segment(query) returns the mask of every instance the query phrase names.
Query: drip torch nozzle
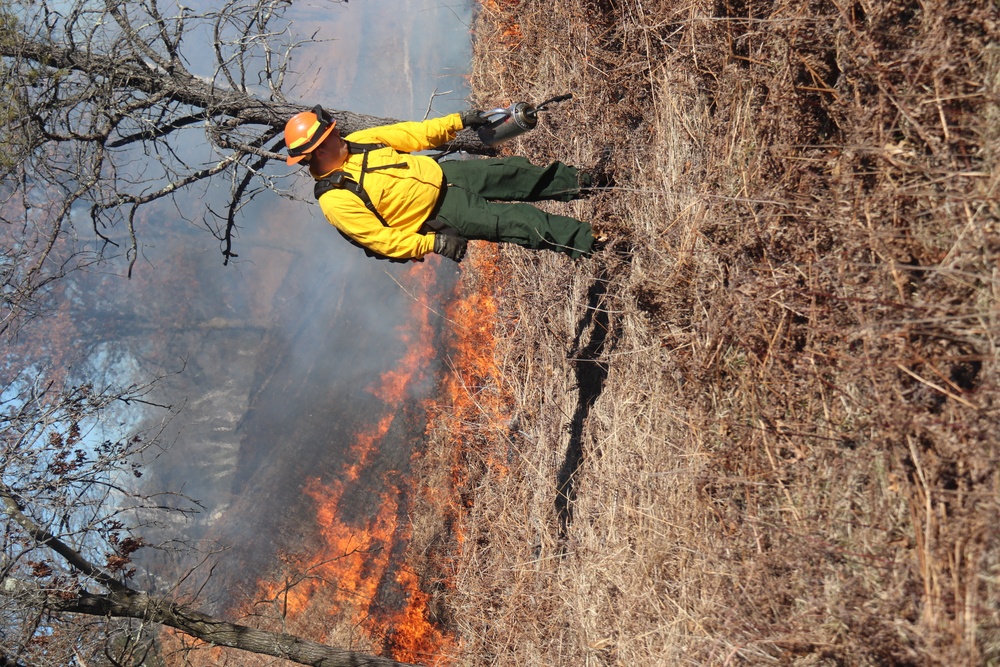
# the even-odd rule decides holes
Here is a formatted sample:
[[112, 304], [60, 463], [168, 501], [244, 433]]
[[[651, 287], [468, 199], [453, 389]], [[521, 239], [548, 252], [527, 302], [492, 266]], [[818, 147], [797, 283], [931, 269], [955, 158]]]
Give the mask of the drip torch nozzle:
[[573, 97], [572, 93], [568, 93], [557, 96], [551, 98], [535, 106], [535, 111], [540, 111], [545, 110], [548, 104], [555, 103], [565, 101], [570, 99]]
[[572, 94], [566, 93], [549, 99], [537, 105], [533, 106], [525, 102], [517, 102], [506, 108], [498, 108], [482, 113], [485, 118], [491, 119], [489, 123], [478, 129], [478, 136], [483, 143], [488, 146], [495, 146], [531, 130], [537, 125], [538, 112], [545, 110], [547, 105], [572, 98]]

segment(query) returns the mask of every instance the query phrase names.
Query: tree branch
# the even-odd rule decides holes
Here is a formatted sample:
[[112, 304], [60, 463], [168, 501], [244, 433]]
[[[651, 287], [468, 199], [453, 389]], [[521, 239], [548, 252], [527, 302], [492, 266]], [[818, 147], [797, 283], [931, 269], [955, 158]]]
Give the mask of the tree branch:
[[78, 552], [39, 525], [32, 519], [23, 513], [10, 488], [4, 484], [0, 484], [0, 502], [2, 502], [2, 512], [21, 527], [35, 542], [54, 551], [65, 559], [74, 569], [98, 582], [110, 590], [117, 593], [132, 592], [127, 586], [113, 577], [110, 573], [91, 563]]
[[180, 67], [179, 63], [174, 59], [166, 60], [137, 33], [131, 24], [126, 13], [128, 4], [116, 2], [115, 0], [105, 0], [105, 7], [121, 28], [128, 39], [127, 41], [131, 46], [139, 48], [145, 56], [164, 71], [171, 72]]
[[118, 148], [138, 141], [155, 140], [165, 136], [173, 132], [205, 121], [206, 117], [203, 111], [198, 113], [189, 115], [174, 119], [167, 123], [159, 125], [152, 129], [134, 133], [109, 142], [105, 145], [109, 148]]
[[0, 595], [33, 601], [52, 611], [86, 614], [91, 616], [129, 618], [152, 622], [173, 628], [209, 644], [239, 649], [280, 658], [315, 667], [405, 667], [406, 663], [401, 663], [388, 658], [363, 654], [306, 640], [290, 634], [267, 631], [225, 621], [197, 611], [185, 605], [128, 589], [117, 591], [104, 595], [81, 591], [71, 596], [54, 594], [43, 589], [35, 583], [9, 576], [0, 582]]

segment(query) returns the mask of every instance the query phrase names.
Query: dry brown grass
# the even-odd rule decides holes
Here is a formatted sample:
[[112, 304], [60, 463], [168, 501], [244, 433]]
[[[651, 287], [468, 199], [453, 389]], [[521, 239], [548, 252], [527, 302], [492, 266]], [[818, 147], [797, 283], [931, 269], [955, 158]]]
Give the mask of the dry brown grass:
[[[861, 665], [1000, 664], [1000, 461], [997, 432], [998, 156], [1000, 133], [1000, 13], [993, 2], [830, 1], [488, 0], [477, 17], [473, 88], [482, 107], [573, 92], [575, 99], [542, 118], [542, 126], [509, 149], [532, 158], [590, 165], [610, 146], [618, 188], [566, 208], [614, 233], [617, 251], [574, 263], [560, 256], [505, 249], [498, 260], [506, 281], [480, 280], [478, 288], [497, 288], [495, 372], [466, 384], [469, 395], [492, 396], [436, 431], [424, 464], [430, 489], [448, 488], [451, 467], [463, 472], [449, 501], [439, 492], [414, 519], [417, 561], [442, 573], [439, 612], [462, 640], [456, 665]], [[569, 503], [556, 502], [568, 471], [573, 471]], [[454, 525], [463, 539], [445, 540]]]

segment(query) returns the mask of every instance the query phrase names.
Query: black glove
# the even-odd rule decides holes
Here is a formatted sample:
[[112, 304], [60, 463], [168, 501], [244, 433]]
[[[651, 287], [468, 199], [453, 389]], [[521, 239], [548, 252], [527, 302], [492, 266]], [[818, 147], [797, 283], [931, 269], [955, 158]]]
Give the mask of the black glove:
[[435, 236], [433, 251], [457, 262], [461, 262], [465, 255], [467, 244], [467, 240], [461, 236], [446, 234], [438, 232]]
[[485, 125], [489, 122], [487, 118], [483, 116], [483, 112], [475, 109], [470, 109], [459, 113], [463, 124], [463, 128], [478, 128]]

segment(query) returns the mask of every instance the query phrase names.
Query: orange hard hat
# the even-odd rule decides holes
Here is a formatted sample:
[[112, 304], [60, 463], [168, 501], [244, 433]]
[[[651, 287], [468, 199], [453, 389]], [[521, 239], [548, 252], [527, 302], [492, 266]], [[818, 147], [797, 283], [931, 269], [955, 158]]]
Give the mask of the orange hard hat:
[[288, 165], [296, 164], [303, 159], [305, 155], [311, 152], [327, 138], [336, 125], [336, 120], [318, 104], [313, 110], [296, 114], [286, 123], [284, 134], [285, 143], [288, 150], [288, 156], [286, 161]]

